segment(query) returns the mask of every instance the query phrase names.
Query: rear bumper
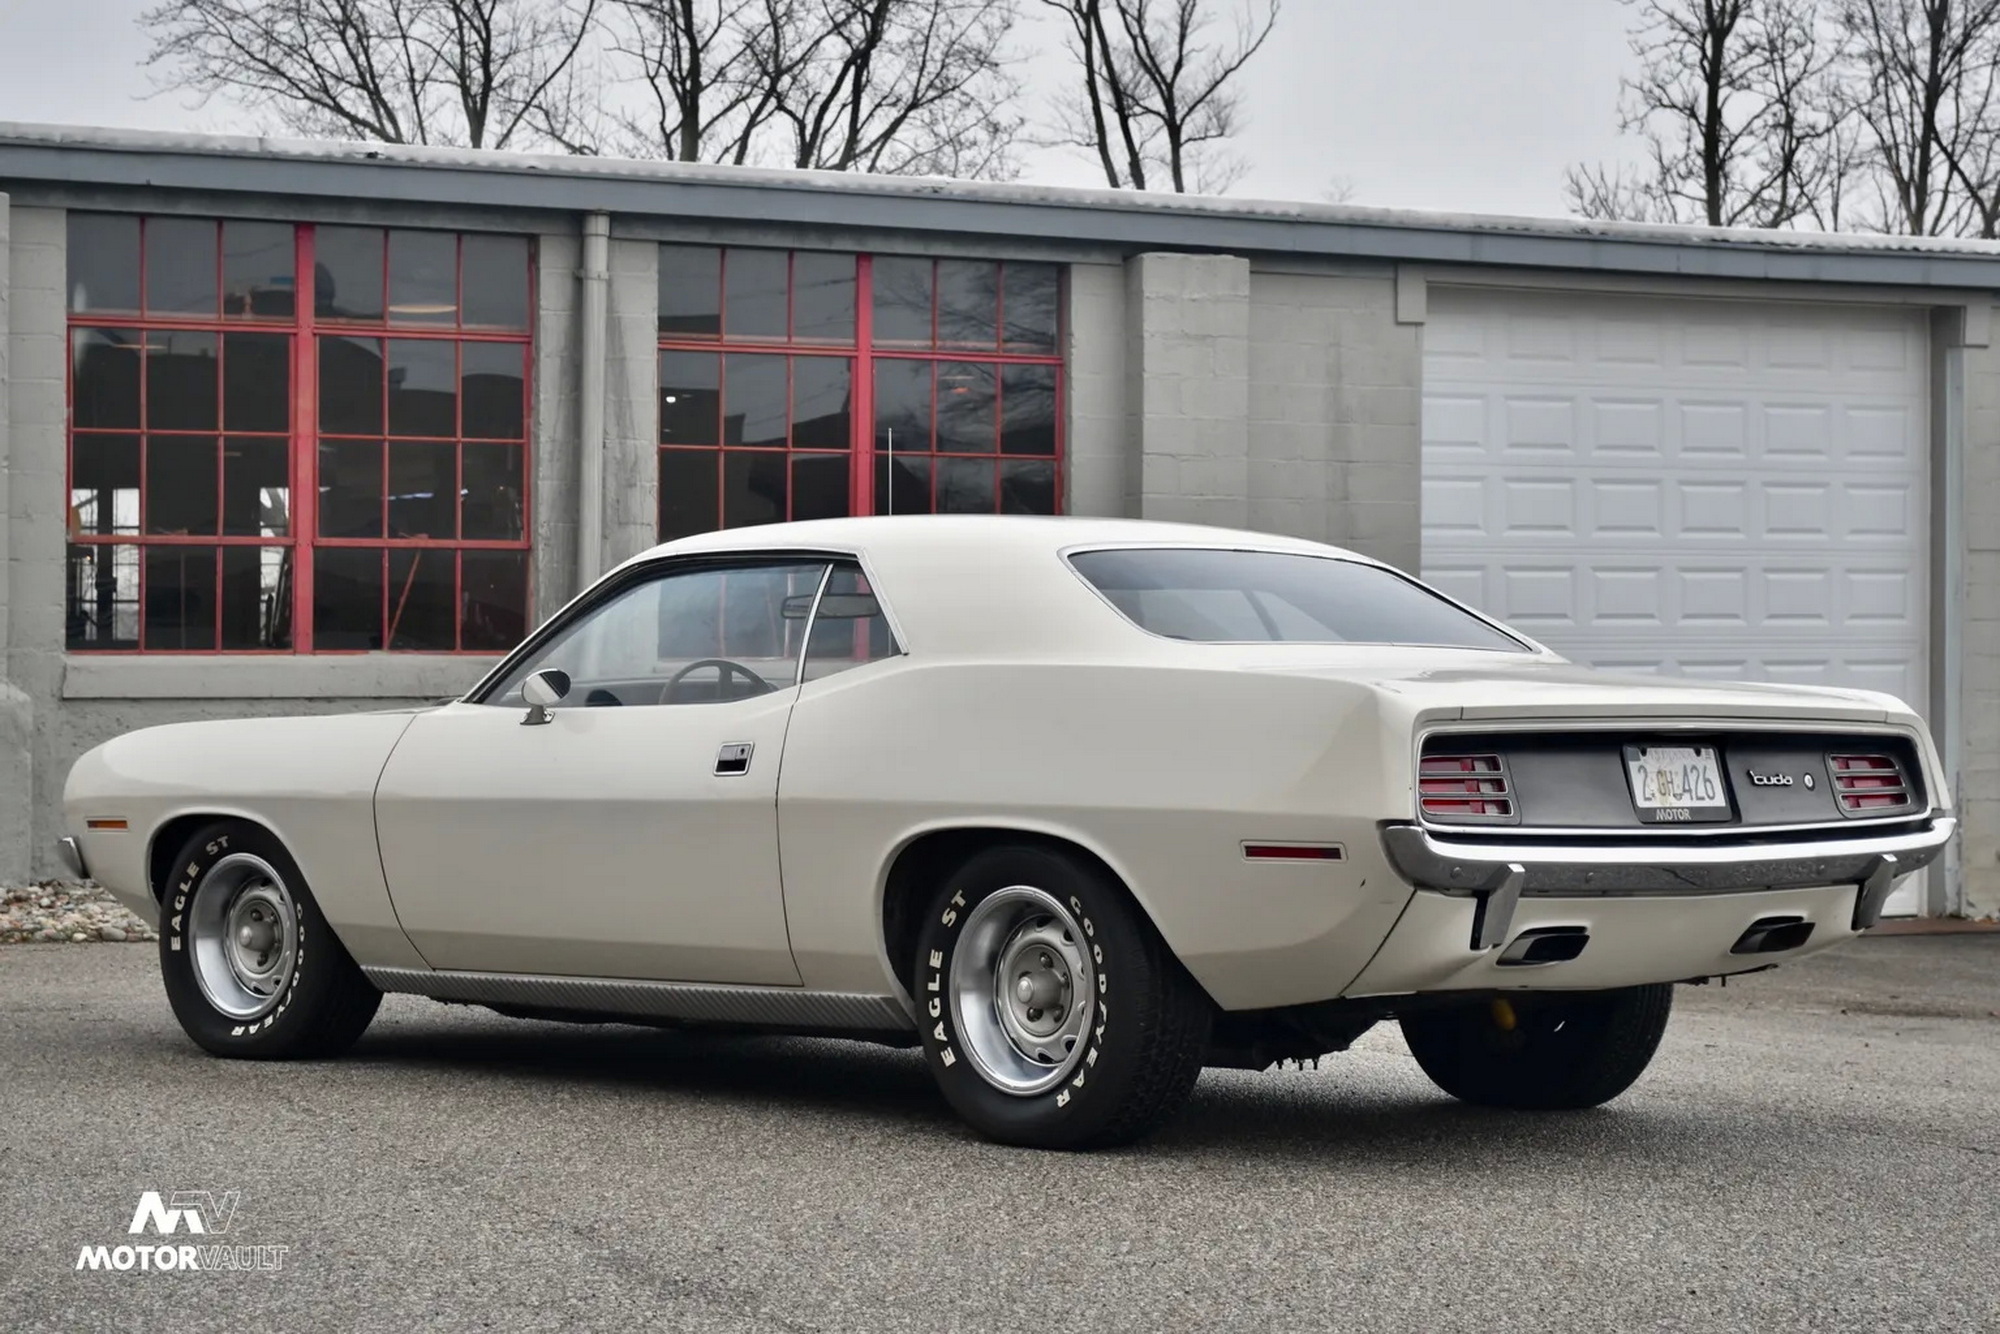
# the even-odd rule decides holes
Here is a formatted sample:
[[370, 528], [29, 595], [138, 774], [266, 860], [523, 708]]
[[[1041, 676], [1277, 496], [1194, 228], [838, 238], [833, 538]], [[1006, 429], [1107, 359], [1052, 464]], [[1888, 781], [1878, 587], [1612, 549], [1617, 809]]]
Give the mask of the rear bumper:
[[1698, 897], [1832, 885], [1859, 886], [1851, 927], [1858, 931], [1874, 925], [1896, 880], [1935, 861], [1956, 830], [1955, 818], [1936, 815], [1921, 828], [1890, 833], [1787, 842], [1701, 844], [1625, 842], [1598, 844], [1450, 839], [1413, 825], [1387, 825], [1382, 834], [1389, 861], [1401, 876], [1418, 889], [1479, 900], [1472, 948], [1488, 949], [1505, 941], [1521, 898]]

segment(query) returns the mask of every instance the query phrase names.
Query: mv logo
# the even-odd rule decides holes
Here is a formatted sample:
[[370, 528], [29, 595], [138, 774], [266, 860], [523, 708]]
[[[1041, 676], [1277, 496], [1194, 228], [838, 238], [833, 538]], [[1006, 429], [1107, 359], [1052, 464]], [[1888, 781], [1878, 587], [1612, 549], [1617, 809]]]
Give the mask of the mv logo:
[[159, 1191], [147, 1191], [142, 1194], [128, 1230], [129, 1234], [140, 1234], [150, 1229], [161, 1234], [175, 1234], [184, 1224], [187, 1231], [194, 1234], [227, 1234], [237, 1208], [241, 1192], [232, 1190], [217, 1195], [207, 1191], [183, 1191], [173, 1193], [169, 1202], [164, 1202]]

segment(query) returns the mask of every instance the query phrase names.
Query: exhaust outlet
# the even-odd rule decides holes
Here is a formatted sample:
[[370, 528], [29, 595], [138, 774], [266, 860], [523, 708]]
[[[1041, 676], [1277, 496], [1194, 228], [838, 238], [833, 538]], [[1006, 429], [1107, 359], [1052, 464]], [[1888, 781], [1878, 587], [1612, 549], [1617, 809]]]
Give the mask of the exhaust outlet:
[[1732, 955], [1746, 955], [1789, 951], [1803, 946], [1813, 934], [1814, 925], [1798, 915], [1761, 918], [1754, 922], [1737, 940], [1730, 950]]
[[1585, 950], [1590, 938], [1588, 929], [1580, 926], [1557, 926], [1525, 930], [1509, 944], [1497, 961], [1500, 966], [1520, 967], [1554, 964], [1574, 960]]

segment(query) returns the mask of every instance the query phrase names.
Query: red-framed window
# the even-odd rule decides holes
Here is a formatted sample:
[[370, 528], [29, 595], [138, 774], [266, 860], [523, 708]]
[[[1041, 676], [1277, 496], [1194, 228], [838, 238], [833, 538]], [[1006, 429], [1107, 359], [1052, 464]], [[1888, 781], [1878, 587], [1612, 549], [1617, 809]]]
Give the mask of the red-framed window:
[[1062, 495], [1061, 269], [1047, 264], [669, 244], [661, 246], [659, 273], [659, 531], [664, 540], [706, 530], [785, 520], [876, 513], [1057, 513]]
[[526, 238], [466, 233], [74, 212], [69, 219], [70, 422], [67, 641], [71, 650], [493, 652], [518, 642], [527, 629], [529, 540], [527, 435], [532, 259]]

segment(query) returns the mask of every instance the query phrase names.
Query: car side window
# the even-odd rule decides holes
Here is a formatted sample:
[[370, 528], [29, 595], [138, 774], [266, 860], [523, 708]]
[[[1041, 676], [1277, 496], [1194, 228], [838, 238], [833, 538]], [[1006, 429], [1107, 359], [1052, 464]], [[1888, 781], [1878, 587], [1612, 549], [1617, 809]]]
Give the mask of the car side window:
[[813, 682], [880, 659], [896, 656], [902, 652], [870, 583], [857, 563], [835, 563], [818, 604], [805, 659], [803, 679]]
[[727, 702], [795, 686], [807, 616], [827, 570], [825, 560], [677, 569], [631, 585], [590, 610], [520, 663], [483, 702], [508, 707], [523, 707], [522, 684], [533, 673], [553, 667], [569, 675], [571, 688], [557, 708], [653, 706]]

